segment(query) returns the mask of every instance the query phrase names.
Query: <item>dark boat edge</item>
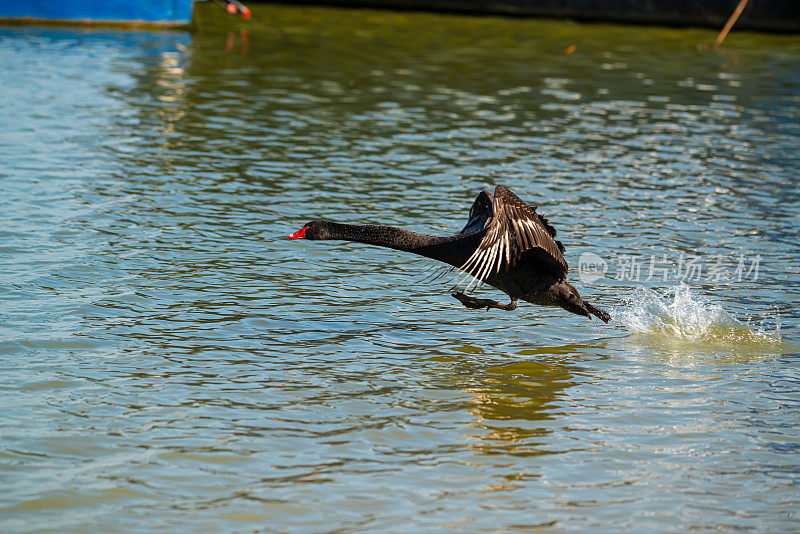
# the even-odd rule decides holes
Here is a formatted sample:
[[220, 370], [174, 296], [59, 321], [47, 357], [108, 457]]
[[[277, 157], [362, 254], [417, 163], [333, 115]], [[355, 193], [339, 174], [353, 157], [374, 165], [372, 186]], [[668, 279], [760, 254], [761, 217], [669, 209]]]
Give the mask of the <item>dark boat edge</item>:
[[[579, 22], [612, 23], [682, 27], [722, 28], [736, 7], [738, 0], [649, 0], [645, 2], [630, 0], [598, 0], [590, 2], [579, 0], [282, 0], [261, 2], [250, 0], [251, 4], [264, 3], [294, 5], [381, 9], [404, 11], [418, 11], [473, 15], [486, 15], [533, 18], [570, 19]], [[800, 3], [795, 0], [750, 0], [736, 23], [736, 30], [751, 30], [781, 33], [800, 33]]]

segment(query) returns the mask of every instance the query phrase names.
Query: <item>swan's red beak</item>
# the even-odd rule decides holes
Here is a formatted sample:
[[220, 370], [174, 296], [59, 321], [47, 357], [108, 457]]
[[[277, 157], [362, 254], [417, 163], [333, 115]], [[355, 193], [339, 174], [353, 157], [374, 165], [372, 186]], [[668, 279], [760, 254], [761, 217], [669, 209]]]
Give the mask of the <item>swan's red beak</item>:
[[308, 227], [303, 227], [303, 228], [296, 232], [289, 235], [288, 234], [288, 239], [301, 239], [305, 238], [305, 232], [307, 228]]

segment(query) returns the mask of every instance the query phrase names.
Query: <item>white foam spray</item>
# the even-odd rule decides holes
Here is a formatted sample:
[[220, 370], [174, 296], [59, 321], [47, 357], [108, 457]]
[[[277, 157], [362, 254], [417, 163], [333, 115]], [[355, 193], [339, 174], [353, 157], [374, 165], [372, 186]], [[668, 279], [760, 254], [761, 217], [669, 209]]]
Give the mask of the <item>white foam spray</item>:
[[719, 342], [767, 343], [774, 344], [781, 343], [780, 318], [777, 313], [768, 321], [753, 324], [751, 320], [743, 322], [735, 318], [720, 305], [709, 301], [704, 297], [692, 291], [688, 285], [683, 284], [659, 293], [649, 289], [639, 289], [625, 301], [624, 305], [615, 310], [614, 318], [632, 333], [665, 336], [673, 340]]

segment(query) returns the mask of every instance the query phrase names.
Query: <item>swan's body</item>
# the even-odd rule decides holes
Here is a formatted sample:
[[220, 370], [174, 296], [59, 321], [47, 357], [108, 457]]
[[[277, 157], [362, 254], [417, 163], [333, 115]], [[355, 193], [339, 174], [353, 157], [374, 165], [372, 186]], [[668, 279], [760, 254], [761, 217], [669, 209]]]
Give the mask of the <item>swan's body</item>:
[[377, 245], [417, 254], [446, 263], [464, 271], [466, 278], [475, 278], [465, 287], [467, 291], [474, 282], [484, 282], [510, 295], [511, 303], [504, 305], [488, 299], [476, 299], [461, 292], [452, 294], [466, 306], [472, 308], [496, 308], [513, 310], [518, 299], [541, 305], [561, 307], [572, 313], [589, 317], [593, 314], [608, 323], [610, 314], [595, 307], [582, 299], [575, 288], [566, 281], [568, 266], [563, 256], [564, 246], [555, 239], [556, 231], [546, 218], [536, 213], [536, 208], [525, 203], [504, 186], [497, 186], [493, 197], [486, 192], [480, 192], [470, 211], [468, 223], [459, 234], [446, 237], [430, 236], [390, 226], [344, 224], [324, 221], [311, 221], [299, 231], [290, 235], [289, 239], [334, 240], [345, 240]]

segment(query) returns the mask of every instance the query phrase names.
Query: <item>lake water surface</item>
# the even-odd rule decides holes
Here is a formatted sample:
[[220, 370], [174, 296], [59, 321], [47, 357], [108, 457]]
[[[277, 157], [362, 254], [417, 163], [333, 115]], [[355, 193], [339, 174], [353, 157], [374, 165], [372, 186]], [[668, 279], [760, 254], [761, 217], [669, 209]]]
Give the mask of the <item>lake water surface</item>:
[[[0, 522], [1, 532], [223, 532], [666, 531], [709, 530], [800, 531], [800, 189], [800, 37], [733, 32], [718, 53], [702, 49], [715, 32], [525, 20], [257, 6], [251, 25], [222, 27], [203, 9], [198, 33], [0, 27]], [[523, 303], [515, 312], [467, 310], [451, 297], [445, 280], [426, 282], [432, 262], [390, 250], [349, 243], [288, 241], [285, 236], [313, 218], [397, 225], [442, 236], [459, 230], [478, 191], [503, 183], [547, 213], [564, 243], [574, 286], [615, 317], [609, 324]], [[482, 288], [477, 295], [505, 301], [496, 291]]]

